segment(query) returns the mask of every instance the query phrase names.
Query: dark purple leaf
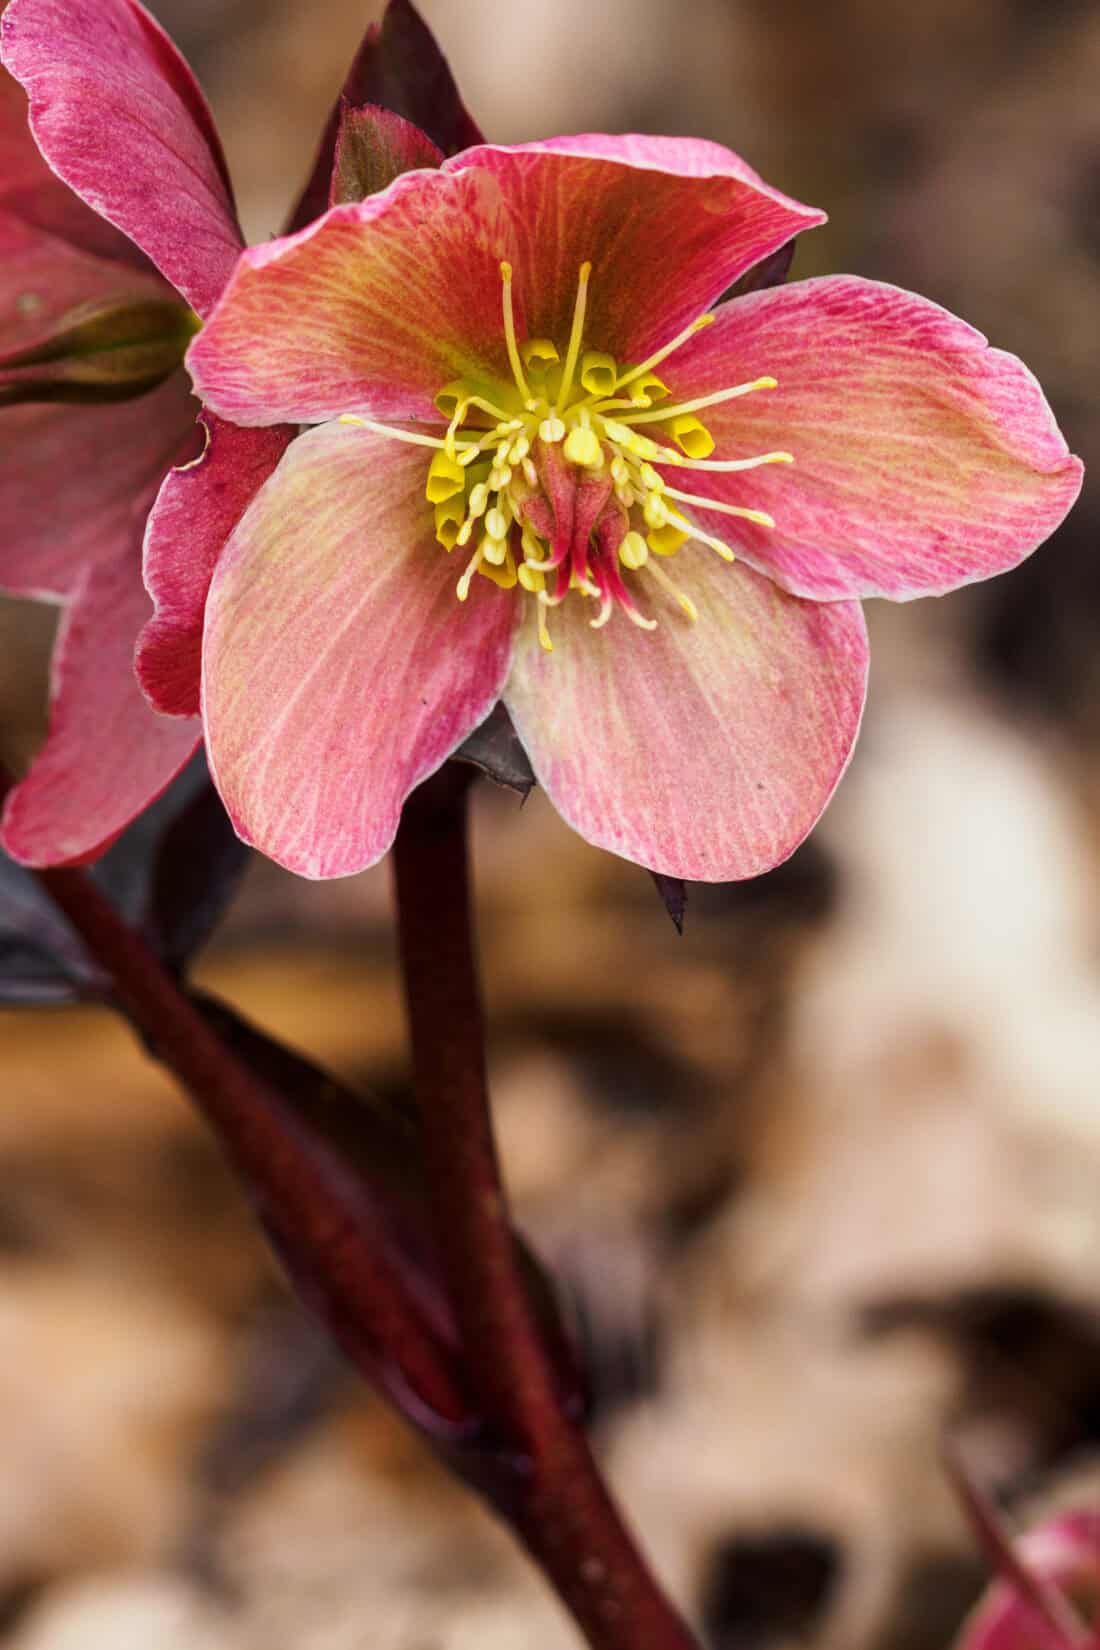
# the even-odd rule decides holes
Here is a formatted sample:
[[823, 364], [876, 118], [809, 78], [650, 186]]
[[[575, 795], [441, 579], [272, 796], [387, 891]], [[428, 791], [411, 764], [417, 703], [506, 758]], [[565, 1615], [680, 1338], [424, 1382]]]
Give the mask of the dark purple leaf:
[[655, 872], [650, 872], [657, 890], [678, 933], [682, 934], [687, 903], [687, 886], [682, 879], [671, 877]]
[[341, 95], [327, 122], [310, 179], [289, 220], [288, 233], [303, 227], [327, 210], [342, 108], [372, 104], [391, 111], [419, 127], [446, 157], [483, 141], [480, 131], [466, 110], [449, 68], [433, 36], [409, 0], [391, 0], [381, 21], [370, 26], [348, 73]]
[[[201, 754], [184, 770], [167, 792], [127, 829], [90, 873], [123, 917], [143, 933], [159, 956], [174, 970], [180, 970], [208, 936], [232, 892], [248, 853], [234, 834], [209, 779]], [[110, 982], [40, 886], [38, 878], [0, 853], [0, 1003], [56, 1003], [109, 996]]]
[[468, 737], [455, 754], [455, 759], [471, 763], [497, 784], [513, 789], [525, 799], [536, 783], [528, 758], [503, 704], [498, 703], [485, 721]]

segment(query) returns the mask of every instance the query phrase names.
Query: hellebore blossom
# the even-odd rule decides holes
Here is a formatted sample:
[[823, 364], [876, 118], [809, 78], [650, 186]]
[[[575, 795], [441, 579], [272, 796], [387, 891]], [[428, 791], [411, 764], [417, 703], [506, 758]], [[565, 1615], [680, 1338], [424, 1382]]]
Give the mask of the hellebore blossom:
[[[708, 881], [748, 877], [781, 862], [812, 828], [845, 768], [860, 721], [868, 659], [860, 597], [936, 594], [1013, 567], [1055, 528], [1077, 495], [1081, 474], [1032, 375], [959, 319], [913, 294], [857, 277], [822, 278], [715, 300], [822, 215], [769, 187], [734, 153], [702, 141], [589, 135], [509, 147], [481, 146], [407, 173], [367, 199], [336, 205], [308, 229], [245, 252], [187, 358], [198, 393], [221, 416], [244, 425], [307, 424], [228, 538], [205, 599], [201, 698], [211, 770], [240, 835], [297, 872], [324, 877], [360, 870], [387, 850], [408, 791], [447, 758], [501, 698], [553, 804], [586, 839], [665, 874]], [[164, 614], [188, 579], [189, 536], [157, 509], [150, 525], [146, 573]], [[195, 581], [178, 607], [181, 636], [195, 631]], [[163, 710], [186, 708], [149, 682]]]
[[1032, 1529], [1014, 1544], [1012, 1567], [996, 1579], [969, 1618], [955, 1644], [955, 1650], [1097, 1650], [1100, 1645], [1100, 1512], [1079, 1509], [1060, 1515]]
[[[152, 711], [133, 672], [134, 643], [152, 611], [141, 577], [142, 540], [149, 508], [170, 466], [176, 499], [201, 478], [203, 496], [179, 504], [179, 524], [188, 531], [188, 558], [177, 606], [193, 582], [203, 594], [226, 535], [295, 432], [287, 427], [239, 430], [204, 411], [205, 450], [186, 373], [178, 366], [188, 337], [209, 310], [243, 245], [222, 148], [209, 110], [187, 64], [138, 0], [2, 0], [2, 58], [16, 78], [0, 77], [0, 589], [66, 604], [54, 658], [50, 729], [43, 751], [7, 800], [0, 840], [15, 858], [38, 865], [92, 858], [162, 790], [194, 750], [200, 733], [197, 692], [187, 695], [197, 670], [199, 633], [182, 646], [173, 602], [166, 603], [173, 652], [164, 674], [159, 672], [155, 623], [145, 647], [146, 665], [164, 693], [183, 678], [169, 719]], [[370, 28], [344, 85], [350, 105], [381, 96], [422, 116], [449, 151], [479, 138], [429, 33], [406, 0], [391, 0], [383, 23]], [[314, 171], [290, 221], [301, 225], [327, 205], [339, 111], [323, 135]]]
[[[36, 861], [79, 859], [104, 844], [166, 785], [195, 748], [201, 730], [196, 720], [169, 722], [148, 708], [133, 674], [134, 639], [151, 611], [140, 577], [143, 520], [166, 470], [194, 444], [196, 405], [180, 362], [194, 316], [128, 239], [93, 213], [45, 166], [28, 129], [26, 95], [0, 70], [0, 588], [10, 594], [62, 601], [65, 607], [53, 658], [49, 735], [35, 762], [7, 800], [1, 840], [15, 856]], [[124, 391], [149, 372], [148, 394], [111, 405], [81, 404], [81, 394], [109, 395], [121, 352], [95, 347], [95, 332], [114, 316], [126, 326], [154, 322], [153, 350], [122, 363]]]

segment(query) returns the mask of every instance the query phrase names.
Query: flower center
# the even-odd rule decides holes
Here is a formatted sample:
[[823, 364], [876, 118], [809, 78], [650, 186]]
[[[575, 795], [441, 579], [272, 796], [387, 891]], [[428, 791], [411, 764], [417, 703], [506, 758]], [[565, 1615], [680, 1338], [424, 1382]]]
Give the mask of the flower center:
[[591, 628], [603, 628], [617, 607], [640, 629], [654, 630], [658, 621], [642, 612], [635, 601], [636, 576], [643, 575], [694, 621], [695, 605], [673, 582], [660, 563], [694, 541], [733, 562], [734, 550], [690, 521], [682, 506], [695, 506], [772, 528], [774, 520], [764, 511], [705, 498], [677, 489], [657, 467], [729, 473], [793, 460], [786, 451], [747, 458], [712, 460], [716, 443], [697, 414], [707, 408], [777, 384], [770, 376], [678, 403], [655, 369], [715, 317], [705, 313], [640, 365], [620, 365], [608, 352], [584, 347], [590, 263], [582, 264], [565, 358], [552, 339], [517, 340], [512, 299], [512, 266], [501, 263], [503, 331], [512, 382], [461, 379], [445, 386], [434, 399], [448, 426], [442, 436], [429, 436], [348, 415], [344, 421], [435, 449], [427, 473], [426, 498], [434, 510], [436, 537], [445, 550], [473, 547], [456, 586], [459, 599], [466, 600], [475, 575], [485, 576], [506, 590], [518, 586], [536, 599], [540, 643], [552, 652], [548, 613], [573, 592], [597, 605]]

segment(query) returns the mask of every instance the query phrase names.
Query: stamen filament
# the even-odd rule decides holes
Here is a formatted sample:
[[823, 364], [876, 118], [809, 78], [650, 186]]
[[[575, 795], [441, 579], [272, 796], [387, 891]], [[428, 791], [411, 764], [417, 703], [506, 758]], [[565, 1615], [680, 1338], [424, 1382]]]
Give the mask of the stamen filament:
[[619, 421], [628, 426], [669, 421], [678, 416], [690, 413], [731, 400], [761, 389], [773, 389], [777, 387], [777, 381], [774, 377], [764, 376], [753, 381], [672, 406], [622, 414]]
[[776, 463], [794, 463], [794, 456], [789, 452], [777, 451], [741, 460], [693, 460], [671, 449], [660, 447], [652, 462], [683, 468], [714, 473], [734, 473]]
[[708, 312], [696, 318], [676, 337], [640, 364], [616, 380], [615, 391], [617, 392], [633, 381], [659, 364], [691, 338], [695, 333], [713, 322], [717, 318], [714, 314]]
[[[446, 440], [398, 429], [389, 425], [379, 423], [351, 414], [343, 414], [337, 419], [338, 423], [364, 428], [378, 434], [411, 444], [446, 451], [448, 444]], [[470, 444], [464, 442], [456, 444], [468, 449]], [[465, 457], [458, 462], [467, 462]]]
[[517, 387], [523, 400], [527, 401], [531, 395], [530, 387], [526, 378], [517, 343], [514, 320], [512, 296], [512, 265], [507, 261], [502, 261], [500, 267], [503, 285], [503, 319], [505, 338], [509, 361]]
[[750, 521], [765, 527], [774, 528], [775, 524], [774, 518], [763, 511], [728, 504], [681, 491], [666, 484], [663, 489], [664, 495], [692, 505]]
[[572, 386], [582, 341], [587, 301], [588, 284], [592, 266], [591, 262], [585, 261], [580, 267], [577, 293], [570, 337], [562, 380], [555, 403], [555, 411], [560, 414], [567, 402]]
[[726, 562], [731, 563], [736, 560], [735, 552], [721, 540], [697, 528], [678, 512], [669, 512], [669, 523], [688, 535], [688, 539], [700, 542], [712, 549]]

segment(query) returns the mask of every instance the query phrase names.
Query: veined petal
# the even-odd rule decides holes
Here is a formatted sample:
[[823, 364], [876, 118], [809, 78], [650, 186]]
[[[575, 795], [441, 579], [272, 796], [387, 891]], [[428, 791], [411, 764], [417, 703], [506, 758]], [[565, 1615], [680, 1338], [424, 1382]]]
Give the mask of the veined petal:
[[87, 203], [135, 241], [200, 314], [207, 312], [225, 281], [242, 243], [224, 159], [211, 114], [191, 71], [165, 33], [136, 0], [10, 0], [0, 23], [3, 62], [29, 94], [34, 137], [52, 167]]
[[553, 653], [540, 649], [532, 615], [521, 632], [504, 698], [538, 779], [565, 820], [587, 840], [665, 875], [705, 881], [737, 880], [762, 873], [785, 859], [806, 836], [826, 805], [847, 763], [860, 721], [866, 682], [868, 641], [858, 603], [811, 604], [787, 595], [766, 578], [702, 552], [683, 551], [674, 561], [677, 581], [699, 610], [693, 625], [664, 599], [641, 604], [660, 621], [655, 632], [641, 633], [619, 613], [598, 633], [588, 627], [594, 604], [568, 600], [552, 616]]
[[587, 336], [621, 360], [639, 360], [667, 341], [711, 304], [750, 267], [772, 254], [803, 230], [823, 223], [827, 215], [769, 187], [739, 155], [705, 140], [629, 135], [584, 134], [511, 147], [488, 145], [466, 151], [443, 164], [445, 172], [469, 168], [491, 173], [513, 227], [514, 251], [506, 253], [515, 266], [516, 293], [531, 335], [567, 338], [581, 263], [591, 260]]
[[144, 554], [145, 583], [156, 609], [139, 638], [136, 660], [137, 676], [155, 709], [174, 716], [196, 716], [200, 707], [201, 649], [205, 602], [217, 559], [248, 504], [274, 470], [296, 432], [293, 428], [281, 425], [259, 430], [238, 428], [205, 411], [200, 420], [207, 430], [207, 446], [199, 458], [168, 473], [147, 521]]
[[163, 791], [194, 752], [200, 737], [200, 723], [159, 717], [146, 704], [133, 672], [134, 639], [150, 608], [140, 581], [136, 541], [132, 538], [118, 557], [89, 568], [74, 588], [55, 646], [48, 737], [24, 779], [9, 793], [0, 828], [0, 843], [14, 859], [36, 866], [83, 862], [98, 856], [130, 822]]
[[0, 410], [0, 588], [14, 595], [58, 596], [70, 590], [89, 564], [114, 557], [134, 541], [134, 503], [143, 495], [150, 497], [170, 464], [186, 456], [197, 410], [185, 373], [177, 371], [160, 387], [137, 400], [102, 406], [28, 405]]
[[406, 794], [451, 754], [495, 703], [510, 660], [517, 607], [510, 596], [481, 578], [465, 604], [455, 598], [460, 566], [435, 542], [432, 516], [425, 506], [423, 454], [356, 428], [329, 425], [298, 438], [249, 508], [218, 562], [208, 599], [203, 664], [204, 715], [211, 772], [240, 836], [293, 871], [316, 878], [352, 874], [377, 860], [391, 844]]
[[768, 511], [776, 520], [774, 530], [692, 510], [752, 563], [798, 594], [818, 599], [879, 595], [897, 599], [944, 592], [1006, 570], [1029, 555], [1059, 524], [1078, 495], [1083, 468], [1067, 447], [1036, 379], [1016, 357], [989, 347], [983, 335], [930, 301], [891, 286], [845, 275], [811, 280], [741, 297], [722, 308], [715, 324], [686, 345], [675, 361], [674, 393], [696, 396], [769, 373], [779, 388], [715, 406], [704, 415], [722, 458], [785, 450], [794, 456], [793, 465], [768, 465], [740, 475], [691, 472], [692, 493]]
[[[513, 263], [520, 335], [568, 338], [581, 263], [592, 260], [588, 337], [621, 359], [638, 358], [704, 309], [746, 267], [822, 217], [761, 185], [747, 167], [719, 146], [673, 140], [585, 138], [575, 154], [546, 145], [468, 150], [436, 171], [411, 172], [363, 202], [336, 207], [303, 232], [247, 250], [187, 360], [203, 399], [237, 423], [318, 422], [353, 411], [381, 418], [439, 421], [432, 399], [444, 384], [460, 377], [511, 379], [502, 324], [501, 260]], [[602, 142], [609, 155], [582, 150]]]

